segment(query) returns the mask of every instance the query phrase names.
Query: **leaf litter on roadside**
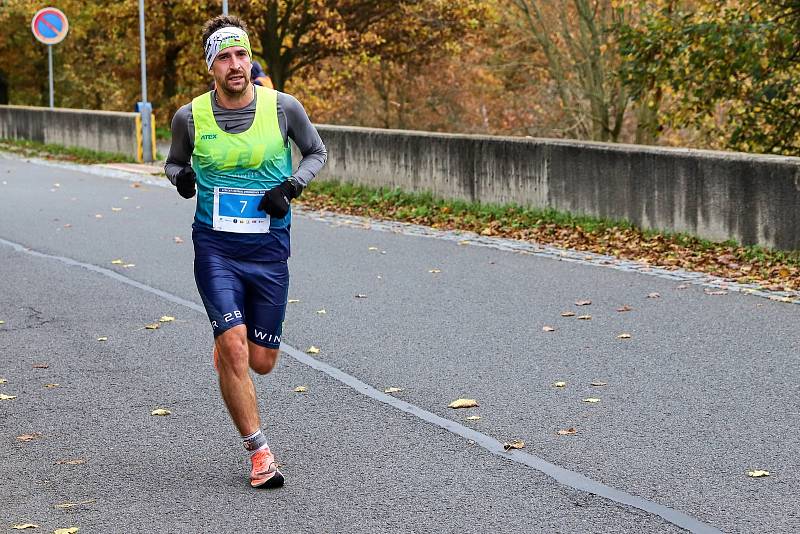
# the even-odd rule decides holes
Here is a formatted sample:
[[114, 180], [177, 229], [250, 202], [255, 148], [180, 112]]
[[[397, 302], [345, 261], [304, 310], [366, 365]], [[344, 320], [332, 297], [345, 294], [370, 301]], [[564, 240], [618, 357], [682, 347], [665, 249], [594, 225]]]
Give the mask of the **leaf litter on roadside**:
[[384, 389], [384, 393], [388, 394], [397, 393], [403, 391], [403, 389], [402, 388], [394, 387], [389, 387]]
[[23, 434], [16, 437], [16, 440], [22, 442], [29, 442], [38, 439], [42, 437], [42, 434], [38, 433], [32, 433], [28, 434]]
[[170, 410], [163, 408], [158, 408], [152, 411], [151, 412], [151, 416], [166, 416], [171, 415], [172, 412]]
[[306, 351], [306, 353], [311, 354], [318, 354], [320, 351], [320, 349], [312, 345]]
[[561, 436], [570, 435], [575, 435], [577, 432], [576, 428], [572, 427], [571, 427], [567, 429], [562, 429], [557, 431], [557, 435]]
[[87, 499], [82, 501], [76, 502], [66, 502], [59, 504], [53, 505], [59, 509], [68, 509], [86, 505], [94, 503], [96, 499]]
[[591, 305], [592, 301], [590, 300], [578, 300], [580, 301], [576, 301], [575, 304], [577, 306], [586, 306]]
[[464, 398], [459, 398], [449, 403], [448, 407], [454, 409], [459, 409], [477, 407], [479, 406], [478, 402], [474, 399]]
[[512, 449], [521, 449], [525, 448], [525, 442], [519, 439], [515, 439], [508, 442], [504, 443], [504, 450], [508, 451]]
[[79, 527], [70, 527], [68, 528], [61, 528], [54, 530], [53, 534], [75, 534], [79, 531]]
[[12, 529], [17, 530], [34, 529], [39, 528], [39, 524], [28, 523], [24, 523], [22, 524], [16, 524], [11, 527]]
[[293, 391], [296, 393], [303, 393], [307, 392], [308, 389], [307, 386], [298, 386], [293, 389]]
[[56, 461], [56, 464], [61, 465], [81, 465], [86, 463], [86, 460], [82, 458], [75, 458], [73, 459], [63, 459]]
[[18, 397], [15, 395], [8, 395], [0, 393], [0, 400], [12, 400], [16, 398]]
[[770, 476], [770, 472], [765, 470], [750, 470], [752, 471], [748, 471], [747, 475], [752, 478], [757, 478], [766, 477]]
[[545, 332], [551, 332], [555, 331], [555, 328], [551, 326], [545, 326], [541, 329]]

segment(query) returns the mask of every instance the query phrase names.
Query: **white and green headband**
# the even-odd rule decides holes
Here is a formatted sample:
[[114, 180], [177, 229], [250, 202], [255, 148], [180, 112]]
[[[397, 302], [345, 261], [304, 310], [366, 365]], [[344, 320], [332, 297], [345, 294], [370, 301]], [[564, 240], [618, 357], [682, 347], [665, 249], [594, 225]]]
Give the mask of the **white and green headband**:
[[251, 47], [247, 33], [239, 27], [224, 27], [214, 32], [208, 39], [205, 44], [205, 55], [208, 68], [210, 69], [213, 62], [216, 57], [223, 49], [235, 46], [240, 46], [246, 49], [251, 58], [252, 56]]

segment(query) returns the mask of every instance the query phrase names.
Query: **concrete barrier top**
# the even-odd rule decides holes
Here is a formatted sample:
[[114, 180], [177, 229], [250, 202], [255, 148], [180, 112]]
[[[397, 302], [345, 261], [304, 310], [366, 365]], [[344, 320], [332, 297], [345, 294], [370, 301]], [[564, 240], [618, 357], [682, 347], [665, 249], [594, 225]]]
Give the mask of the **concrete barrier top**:
[[96, 115], [115, 116], [122, 117], [137, 117], [139, 114], [135, 112], [108, 111], [104, 110], [92, 110], [72, 108], [55, 108], [51, 109], [46, 107], [36, 106], [8, 105], [2, 105], [0, 107], [5, 108], [24, 110], [47, 111], [62, 113], [87, 114]]

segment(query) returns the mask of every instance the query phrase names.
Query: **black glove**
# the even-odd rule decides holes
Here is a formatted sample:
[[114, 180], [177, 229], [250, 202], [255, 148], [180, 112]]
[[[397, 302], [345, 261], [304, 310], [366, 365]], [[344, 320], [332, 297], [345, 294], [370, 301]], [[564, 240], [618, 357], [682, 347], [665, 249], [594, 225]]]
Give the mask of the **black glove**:
[[178, 192], [184, 199], [189, 199], [196, 195], [196, 175], [192, 167], [184, 167], [175, 178], [175, 184]]
[[258, 206], [258, 210], [266, 212], [270, 217], [277, 218], [282, 218], [286, 216], [289, 210], [290, 201], [299, 196], [302, 190], [302, 186], [292, 180], [287, 180], [272, 189], [268, 190], [263, 196]]

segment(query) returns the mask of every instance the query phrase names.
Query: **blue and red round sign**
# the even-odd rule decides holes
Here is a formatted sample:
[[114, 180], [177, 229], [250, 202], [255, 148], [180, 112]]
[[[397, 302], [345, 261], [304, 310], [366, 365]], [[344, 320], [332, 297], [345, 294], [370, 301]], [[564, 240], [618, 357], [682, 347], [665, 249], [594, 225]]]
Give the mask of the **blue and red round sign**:
[[61, 42], [65, 37], [69, 28], [67, 17], [59, 9], [51, 7], [47, 7], [38, 11], [34, 16], [31, 23], [31, 28], [34, 35], [40, 42], [49, 45], [53, 45]]

